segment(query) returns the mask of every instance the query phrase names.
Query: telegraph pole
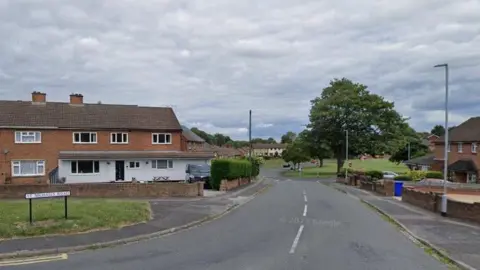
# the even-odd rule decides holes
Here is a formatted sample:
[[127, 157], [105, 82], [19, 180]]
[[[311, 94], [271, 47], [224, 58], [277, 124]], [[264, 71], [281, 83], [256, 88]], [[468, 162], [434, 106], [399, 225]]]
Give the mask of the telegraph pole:
[[249, 156], [251, 160], [252, 156], [252, 145], [251, 141], [252, 127], [252, 110], [249, 110]]

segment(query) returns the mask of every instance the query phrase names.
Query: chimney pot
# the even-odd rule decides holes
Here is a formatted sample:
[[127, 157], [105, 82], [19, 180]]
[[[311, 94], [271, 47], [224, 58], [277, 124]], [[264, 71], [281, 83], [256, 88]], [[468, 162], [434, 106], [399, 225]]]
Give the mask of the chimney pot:
[[37, 91], [33, 91], [35, 92], [32, 92], [32, 102], [35, 103], [45, 103], [46, 101], [46, 93], [41, 92]]
[[75, 105], [83, 105], [83, 95], [81, 94], [76, 93], [72, 93], [70, 96], [70, 104]]

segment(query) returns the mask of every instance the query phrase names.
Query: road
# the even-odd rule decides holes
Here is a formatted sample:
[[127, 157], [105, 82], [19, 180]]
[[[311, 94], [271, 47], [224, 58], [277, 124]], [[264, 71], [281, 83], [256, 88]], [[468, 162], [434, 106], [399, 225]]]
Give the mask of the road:
[[7, 267], [16, 270], [103, 270], [107, 269], [124, 270], [140, 269], [211, 270], [284, 270], [353, 269], [393, 269], [428, 269], [437, 270], [448, 268], [424, 252], [393, 226], [357, 200], [313, 180], [305, 181], [271, 180], [274, 184], [268, 191], [223, 217], [195, 228], [164, 237], [117, 247], [70, 254], [67, 260]]

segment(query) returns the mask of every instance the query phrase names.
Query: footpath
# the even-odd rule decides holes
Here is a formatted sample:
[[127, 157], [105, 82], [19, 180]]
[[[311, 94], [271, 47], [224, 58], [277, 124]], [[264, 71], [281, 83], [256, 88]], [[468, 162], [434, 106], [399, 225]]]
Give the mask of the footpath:
[[454, 262], [461, 268], [466, 269], [480, 269], [480, 226], [476, 224], [472, 224], [455, 220], [450, 218], [445, 218], [423, 209], [411, 205], [392, 197], [382, 197], [361, 189], [337, 183], [330, 183], [328, 185], [363, 201], [391, 219], [403, 228], [409, 236], [413, 236], [416, 240], [440, 253]]
[[166, 198], [149, 200], [153, 217], [149, 222], [124, 227], [117, 229], [105, 230], [69, 235], [61, 235], [5, 240], [0, 240], [0, 259], [62, 253], [105, 247], [129, 243], [156, 237], [176, 232], [180, 230], [199, 225], [204, 222], [217, 218], [251, 199], [257, 194], [269, 187], [271, 180], [265, 180], [261, 179], [247, 186], [211, 197], [184, 199]]

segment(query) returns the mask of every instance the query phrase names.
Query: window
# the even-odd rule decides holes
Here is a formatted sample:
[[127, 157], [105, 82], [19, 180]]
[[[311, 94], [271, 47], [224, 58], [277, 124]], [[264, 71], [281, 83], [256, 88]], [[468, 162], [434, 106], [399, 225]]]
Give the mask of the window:
[[15, 143], [41, 143], [41, 132], [23, 131], [19, 131], [15, 132]]
[[140, 162], [138, 161], [131, 161], [133, 162], [129, 162], [129, 168], [139, 168], [140, 166]]
[[471, 152], [473, 153], [477, 153], [477, 142], [476, 144], [475, 142], [471, 144]]
[[463, 143], [459, 142], [457, 145], [458, 149], [458, 152], [461, 153], [463, 152]]
[[71, 173], [74, 174], [90, 174], [99, 173], [99, 161], [90, 161], [84, 160], [86, 161], [71, 161]]
[[450, 148], [452, 148], [450, 146], [452, 145], [448, 144], [447, 147], [447, 151], [450, 152]]
[[468, 173], [467, 176], [467, 183], [475, 183], [477, 182], [476, 175], [475, 173]]
[[173, 160], [152, 160], [152, 168], [157, 169], [164, 169], [173, 168]]
[[153, 133], [152, 136], [152, 143], [155, 144], [171, 144], [171, 134], [163, 133]]
[[112, 144], [127, 144], [128, 142], [128, 133], [111, 133], [111, 137], [110, 139]]
[[45, 161], [41, 160], [22, 160], [20, 161], [12, 161], [12, 176], [41, 176], [45, 175]]
[[76, 143], [97, 143], [97, 133], [95, 132], [74, 132], [73, 135], [73, 142]]

